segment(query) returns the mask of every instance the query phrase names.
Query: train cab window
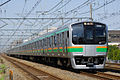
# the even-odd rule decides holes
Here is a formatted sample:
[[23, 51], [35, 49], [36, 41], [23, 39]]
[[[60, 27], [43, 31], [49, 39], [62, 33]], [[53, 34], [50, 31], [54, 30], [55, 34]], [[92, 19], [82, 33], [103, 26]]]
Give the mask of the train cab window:
[[106, 30], [105, 25], [96, 24], [95, 27], [95, 39], [96, 37], [95, 42], [101, 44], [105, 44], [106, 42]]
[[103, 24], [98, 23], [94, 23], [90, 25], [89, 24], [85, 25], [86, 24], [82, 25], [84, 24], [73, 24], [72, 27], [72, 40], [73, 44], [76, 44], [74, 45], [79, 44], [105, 44], [106, 42], [106, 26]]
[[73, 25], [72, 30], [73, 28], [72, 33], [72, 40], [73, 44], [79, 44], [83, 42], [84, 33], [84, 29], [82, 25], [80, 24], [76, 24], [78, 25]]

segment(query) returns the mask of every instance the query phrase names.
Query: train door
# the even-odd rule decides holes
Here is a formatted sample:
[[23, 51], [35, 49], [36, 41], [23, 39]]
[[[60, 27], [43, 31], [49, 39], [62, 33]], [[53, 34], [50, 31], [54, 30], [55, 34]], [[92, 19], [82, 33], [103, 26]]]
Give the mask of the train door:
[[60, 48], [60, 34], [55, 35], [57, 36], [57, 47], [56, 45], [57, 49], [57, 54], [60, 55], [59, 46]]
[[65, 41], [65, 48], [64, 46], [65, 50], [64, 48], [65, 52], [65, 56], [66, 55], [68, 54], [67, 49], [69, 42], [69, 32], [67, 31], [63, 32], [65, 33], [64, 37], [65, 35], [64, 39], [65, 37], [64, 43]]
[[65, 34], [66, 33], [62, 32], [62, 41], [63, 53], [61, 54], [65, 54]]
[[86, 52], [85, 50], [85, 56], [95, 56], [96, 54], [95, 55], [96, 49], [96, 45], [94, 45], [94, 27], [92, 26], [85, 26], [85, 32], [84, 30], [85, 38], [85, 45], [86, 43], [85, 48]]

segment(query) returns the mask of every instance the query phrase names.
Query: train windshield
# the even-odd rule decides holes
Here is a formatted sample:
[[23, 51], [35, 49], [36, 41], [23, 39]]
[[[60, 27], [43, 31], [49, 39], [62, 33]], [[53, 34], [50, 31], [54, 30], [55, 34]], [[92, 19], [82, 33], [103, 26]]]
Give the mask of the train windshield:
[[105, 25], [99, 24], [95, 23], [97, 24], [88, 25], [78, 24], [73, 24], [72, 27], [73, 31], [72, 29], [72, 40], [73, 44], [105, 44], [106, 42], [106, 29]]

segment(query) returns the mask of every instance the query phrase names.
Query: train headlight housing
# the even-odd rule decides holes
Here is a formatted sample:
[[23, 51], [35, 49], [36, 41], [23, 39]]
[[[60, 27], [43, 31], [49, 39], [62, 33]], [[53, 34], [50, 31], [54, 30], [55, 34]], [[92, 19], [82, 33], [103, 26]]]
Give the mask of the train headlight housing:
[[93, 25], [93, 23], [91, 22], [84, 22], [84, 25]]

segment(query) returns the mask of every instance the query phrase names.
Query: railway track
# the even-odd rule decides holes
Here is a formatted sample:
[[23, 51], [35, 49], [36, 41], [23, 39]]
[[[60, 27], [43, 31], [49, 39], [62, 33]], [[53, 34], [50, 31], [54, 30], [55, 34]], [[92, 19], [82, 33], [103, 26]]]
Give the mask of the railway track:
[[120, 71], [120, 64], [114, 63], [106, 63], [105, 69], [106, 68], [107, 69], [116, 70]]
[[10, 58], [6, 56], [1, 55], [3, 56], [1, 57], [3, 57], [10, 62], [16, 66], [21, 69], [25, 72], [29, 74], [33, 79], [34, 80], [42, 80], [40, 79], [45, 80], [61, 80], [63, 79], [59, 78], [56, 76], [50, 74], [42, 71], [31, 66], [25, 64], [16, 60]]
[[[27, 65], [26, 64], [13, 59], [6, 56], [1, 55], [3, 56], [1, 57], [3, 57], [7, 60], [12, 63], [16, 66], [28, 73], [33, 79], [34, 80], [42, 80], [40, 79], [45, 80], [62, 80], [62, 79], [52, 75], [48, 73], [42, 71], [31, 66]], [[102, 72], [98, 72], [94, 73], [82, 71], [81, 73], [80, 71], [80, 75], [84, 75], [95, 78], [102, 80], [120, 80], [120, 76], [113, 75], [104, 73]]]
[[120, 63], [107, 63], [105, 64], [111, 65], [115, 65], [120, 66]]
[[102, 80], [120, 80], [120, 76], [113, 75], [101, 72], [96, 72], [95, 74], [93, 73], [83, 72], [79, 73], [85, 75], [92, 77]]

